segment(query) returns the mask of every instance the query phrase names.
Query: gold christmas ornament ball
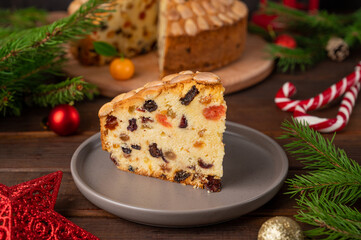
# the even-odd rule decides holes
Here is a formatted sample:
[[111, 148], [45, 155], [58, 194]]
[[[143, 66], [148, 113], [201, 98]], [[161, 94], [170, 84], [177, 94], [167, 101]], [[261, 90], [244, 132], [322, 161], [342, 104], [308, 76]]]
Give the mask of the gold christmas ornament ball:
[[277, 216], [270, 219], [263, 223], [258, 233], [258, 240], [303, 240], [304, 238], [302, 230], [298, 223], [296, 222], [292, 219], [288, 217]]

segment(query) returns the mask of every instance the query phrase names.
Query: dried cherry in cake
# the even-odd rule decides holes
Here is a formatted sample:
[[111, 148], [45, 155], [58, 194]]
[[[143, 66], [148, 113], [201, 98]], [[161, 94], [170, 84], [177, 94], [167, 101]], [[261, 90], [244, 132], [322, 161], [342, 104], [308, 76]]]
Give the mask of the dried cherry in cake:
[[136, 119], [134, 118], [130, 119], [129, 120], [129, 124], [127, 128], [127, 130], [131, 131], [132, 132], [136, 130], [137, 130], [137, 126]]
[[186, 117], [183, 115], [180, 122], [179, 127], [180, 128], [186, 128], [188, 126], [188, 122]]
[[112, 115], [108, 115], [106, 119], [106, 122], [105, 126], [106, 128], [111, 130], [115, 129], [116, 126], [118, 126], [118, 122], [116, 117]]
[[142, 116], [141, 118], [141, 122], [143, 123], [154, 122], [154, 120], [150, 117], [146, 117]]
[[160, 113], [156, 114], [156, 119], [159, 123], [165, 127], [169, 128], [172, 127], [171, 123], [168, 122], [168, 119], [166, 115], [162, 114], [158, 114]]
[[191, 89], [187, 92], [185, 96], [180, 99], [181, 103], [181, 104], [186, 106], [190, 104], [193, 100], [195, 97], [195, 96], [199, 94], [199, 90], [197, 89], [195, 85], [193, 85]]
[[131, 149], [126, 147], [122, 147], [122, 151], [126, 154], [129, 154], [133, 151]]
[[204, 117], [209, 120], [218, 120], [225, 115], [226, 111], [226, 108], [222, 105], [218, 105], [220, 106], [211, 106], [204, 109], [203, 108], [203, 112], [202, 112]]
[[145, 104], [144, 102], [143, 108], [149, 112], [153, 112], [153, 111], [157, 110], [158, 107], [154, 100], [147, 100], [146, 102], [145, 100]]
[[174, 181], [179, 182], [186, 180], [190, 175], [191, 174], [187, 172], [182, 170], [180, 170], [176, 172], [174, 177]]
[[155, 143], [153, 143], [149, 145], [149, 151], [151, 156], [157, 158], [162, 157], [163, 155], [162, 150], [158, 149], [157, 144]]
[[132, 144], [131, 146], [132, 148], [137, 150], [141, 150], [141, 146], [140, 145]]
[[213, 178], [215, 177], [213, 176], [209, 176], [205, 179], [207, 179], [207, 182], [205, 184], [206, 189], [211, 192], [220, 192], [222, 188], [222, 184], [220, 179]]
[[201, 158], [199, 159], [198, 160], [198, 164], [201, 168], [208, 169], [214, 166], [212, 165], [214, 164], [209, 164], [205, 163]]

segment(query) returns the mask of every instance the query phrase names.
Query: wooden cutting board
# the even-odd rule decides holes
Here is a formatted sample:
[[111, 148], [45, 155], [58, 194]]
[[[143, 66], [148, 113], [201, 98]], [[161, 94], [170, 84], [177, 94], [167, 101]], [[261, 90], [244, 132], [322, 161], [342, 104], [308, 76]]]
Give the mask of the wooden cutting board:
[[[102, 95], [110, 97], [114, 97], [119, 94], [125, 92], [141, 87], [148, 82], [158, 80], [159, 78], [158, 64], [156, 52], [152, 52], [147, 54], [132, 58], [135, 68], [135, 74], [131, 79], [124, 81], [116, 81], [110, 75], [108, 66], [84, 66], [78, 63], [75, 59], [71, 58], [64, 69], [70, 76], [83, 76], [86, 81], [97, 85]], [[219, 69], [212, 71], [216, 74], [221, 77], [224, 86], [226, 90], [226, 94], [238, 91], [253, 85], [263, 80], [272, 72], [274, 65], [273, 61], [264, 50], [266, 43], [263, 39], [255, 35], [248, 34], [244, 53], [238, 61]]]

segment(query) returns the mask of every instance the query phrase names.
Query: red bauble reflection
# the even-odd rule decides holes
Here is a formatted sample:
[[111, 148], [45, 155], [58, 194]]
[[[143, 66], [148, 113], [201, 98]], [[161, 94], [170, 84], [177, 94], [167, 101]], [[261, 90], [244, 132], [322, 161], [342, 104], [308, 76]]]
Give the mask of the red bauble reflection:
[[61, 104], [53, 108], [48, 117], [48, 124], [50, 129], [59, 135], [64, 136], [72, 134], [78, 129], [80, 122], [80, 117], [78, 112], [75, 107], [65, 104]]

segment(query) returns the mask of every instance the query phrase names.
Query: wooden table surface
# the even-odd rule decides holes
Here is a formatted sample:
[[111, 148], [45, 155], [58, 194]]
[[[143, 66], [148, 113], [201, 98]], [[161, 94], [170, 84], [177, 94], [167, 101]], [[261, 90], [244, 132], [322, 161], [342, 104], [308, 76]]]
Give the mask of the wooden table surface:
[[[99, 126], [97, 114], [99, 108], [111, 99], [103, 97], [98, 97], [94, 100], [75, 104], [81, 116], [81, 126], [75, 135], [67, 137], [56, 136], [53, 132], [43, 130], [41, 123], [43, 118], [47, 116], [49, 109], [39, 108], [25, 109], [22, 117], [12, 117], [0, 118], [0, 183], [10, 186], [59, 170], [64, 172], [55, 210], [81, 227], [92, 233], [101, 239], [198, 239], [256, 239], [258, 231], [262, 223], [273, 216], [287, 216], [291, 217], [296, 213], [295, 200], [284, 194], [288, 187], [284, 185], [279, 193], [269, 202], [255, 211], [228, 222], [205, 227], [179, 229], [154, 227], [137, 224], [117, 217], [93, 205], [80, 193], [75, 185], [70, 172], [70, 160], [76, 148], [86, 139], [99, 131]], [[275, 71], [264, 81], [248, 89], [226, 96], [228, 107], [227, 119], [256, 129], [275, 139], [282, 134], [280, 127], [282, 120], [290, 119], [291, 114], [280, 111], [274, 104], [274, 95], [284, 82], [289, 81], [293, 82], [298, 89], [297, 98], [306, 98], [314, 96], [353, 71], [356, 64], [361, 58], [361, 50], [354, 50], [349, 58], [341, 63], [334, 62], [327, 60], [305, 72], [298, 72], [294, 74], [283, 74]], [[358, 99], [348, 126], [335, 137], [335, 144], [339, 147], [345, 149], [349, 157], [361, 163], [361, 100]], [[304, 172], [301, 165], [293, 157], [289, 156], [290, 167], [288, 177]], [[335, 117], [339, 101], [329, 107], [316, 112], [317, 116], [330, 117]], [[289, 140], [276, 140], [280, 145], [284, 145]], [[302, 224], [303, 229], [308, 229], [306, 225]], [[332, 134], [325, 134], [327, 138]]]

